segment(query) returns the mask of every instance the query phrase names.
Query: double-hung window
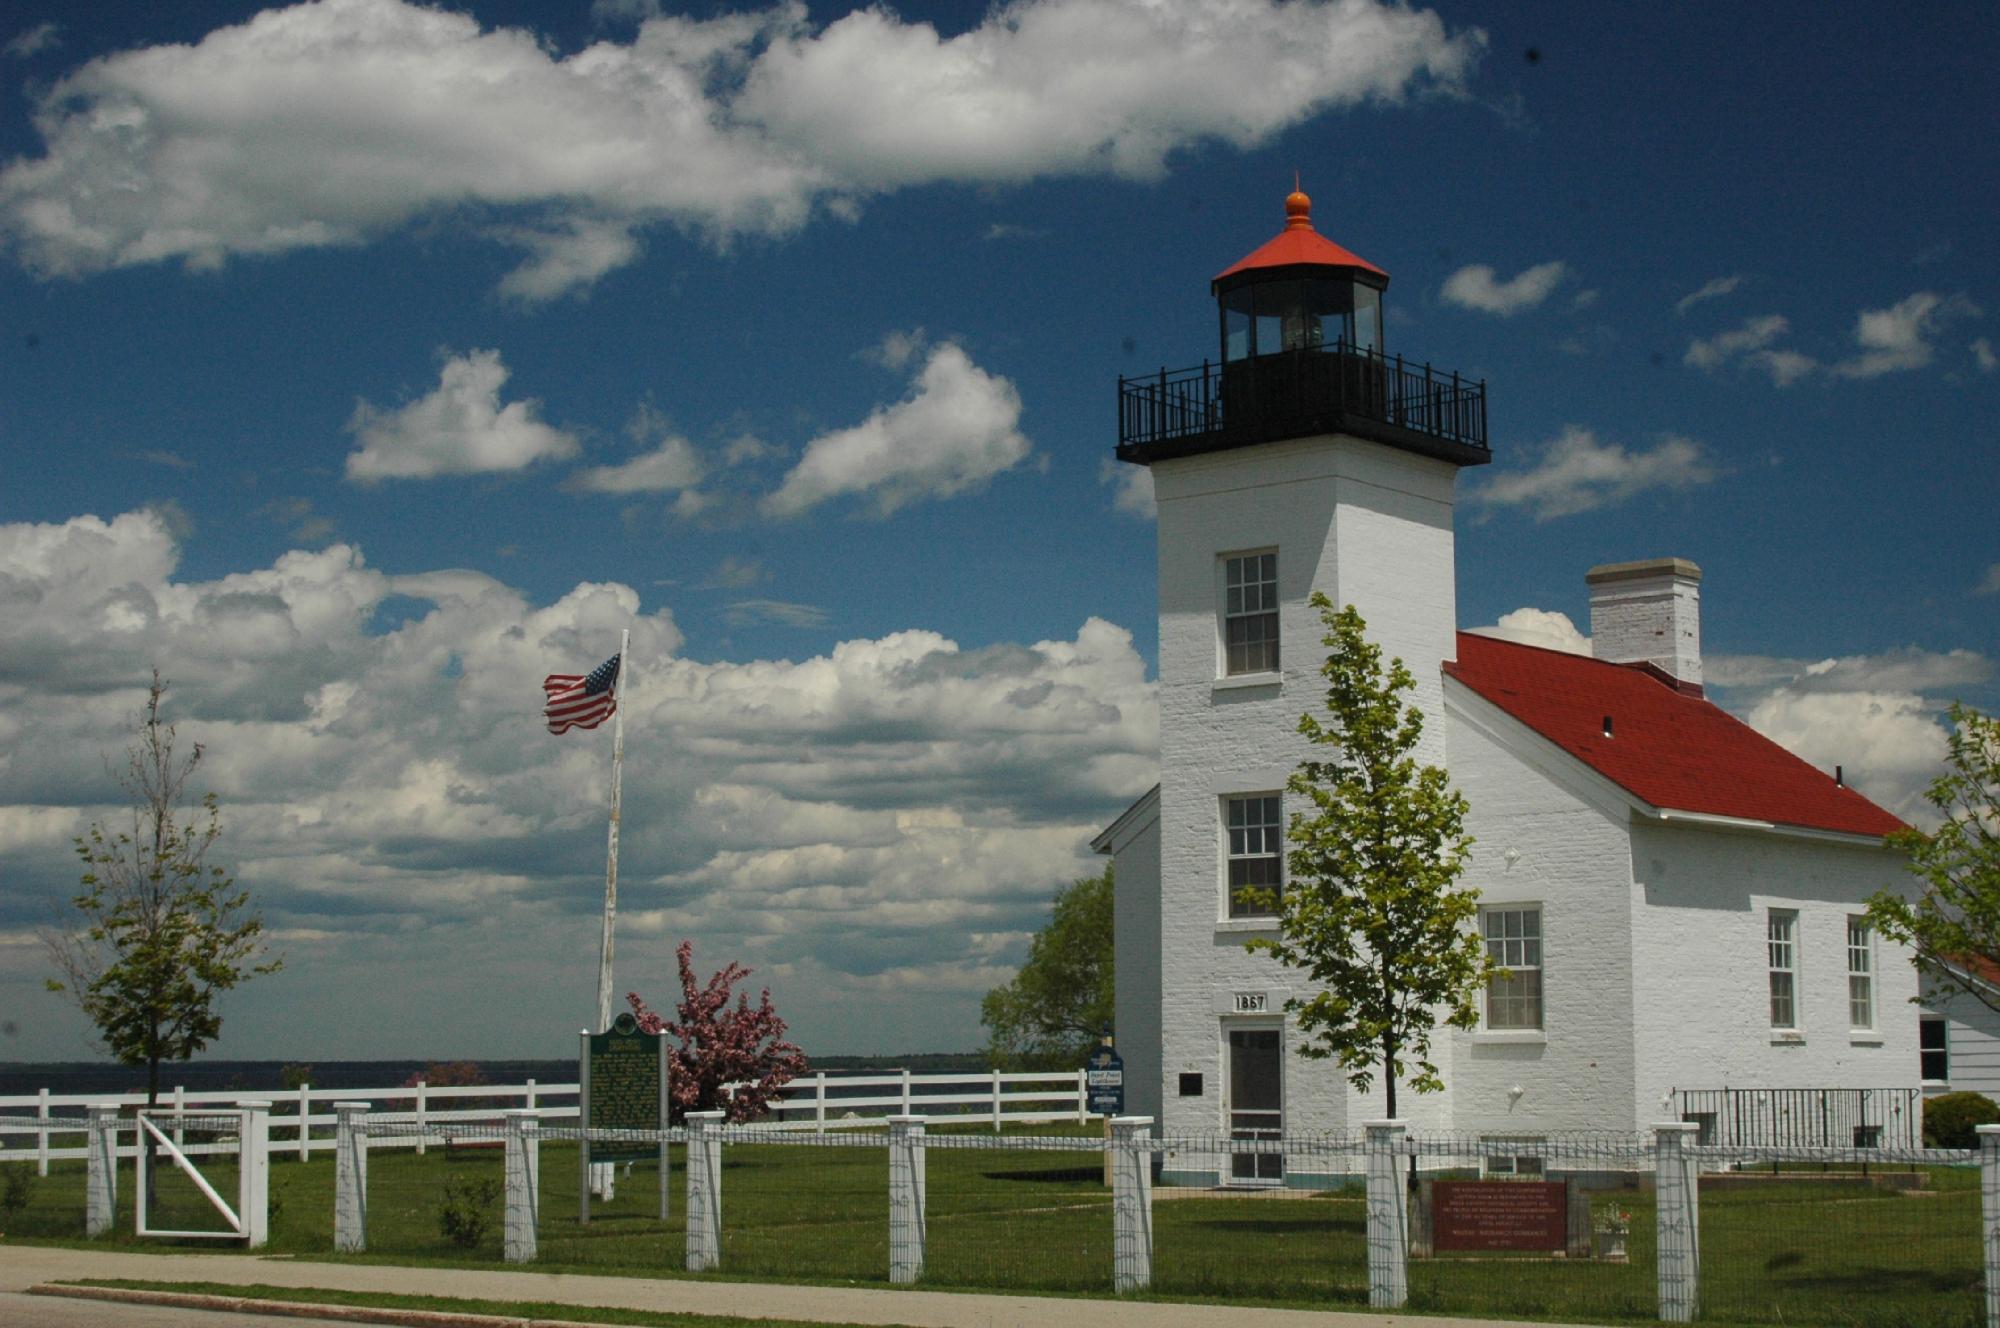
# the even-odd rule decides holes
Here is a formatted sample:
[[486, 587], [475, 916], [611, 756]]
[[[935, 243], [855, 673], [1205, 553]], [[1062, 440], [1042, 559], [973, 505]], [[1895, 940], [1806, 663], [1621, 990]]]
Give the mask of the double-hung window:
[[1767, 916], [1767, 954], [1771, 1025], [1773, 1029], [1790, 1030], [1798, 1029], [1797, 1010], [1797, 911], [1772, 909]]
[[1281, 799], [1277, 793], [1227, 797], [1224, 801], [1228, 916], [1269, 916], [1274, 910], [1268, 906], [1243, 902], [1238, 896], [1245, 888], [1257, 888], [1278, 894], [1282, 881], [1282, 846]]
[[1874, 1026], [1873, 945], [1872, 930], [1866, 916], [1850, 915], [1847, 919], [1847, 963], [1851, 1029], [1872, 1030]]
[[1543, 1028], [1542, 935], [1540, 907], [1489, 908], [1482, 911], [1482, 925], [1487, 953], [1495, 965], [1509, 970], [1509, 975], [1489, 978], [1486, 1003], [1486, 1028], [1496, 1030], [1537, 1030]]
[[1266, 552], [1225, 557], [1223, 618], [1224, 670], [1226, 675], [1274, 672], [1279, 669], [1276, 553]]

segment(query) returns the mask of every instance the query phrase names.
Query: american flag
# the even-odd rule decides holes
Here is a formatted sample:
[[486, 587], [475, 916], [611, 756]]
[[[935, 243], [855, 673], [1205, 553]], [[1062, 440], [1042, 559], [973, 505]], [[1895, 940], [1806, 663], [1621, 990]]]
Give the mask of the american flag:
[[593, 729], [616, 712], [615, 686], [622, 656], [614, 656], [586, 675], [553, 674], [542, 683], [547, 697], [544, 712], [549, 730], [552, 734], [562, 734], [573, 728]]

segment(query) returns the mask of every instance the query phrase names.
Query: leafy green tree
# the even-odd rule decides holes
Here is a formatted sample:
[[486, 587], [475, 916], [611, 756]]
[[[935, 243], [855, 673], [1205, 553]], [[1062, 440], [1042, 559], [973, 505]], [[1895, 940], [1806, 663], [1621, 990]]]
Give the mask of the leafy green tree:
[[218, 997], [249, 977], [276, 972], [282, 961], [265, 957], [261, 919], [247, 912], [250, 893], [206, 860], [221, 831], [218, 802], [212, 793], [183, 821], [182, 802], [189, 778], [204, 755], [201, 743], [185, 756], [176, 753], [176, 728], [160, 718], [166, 685], [155, 670], [137, 737], [119, 782], [132, 799], [130, 830], [94, 823], [74, 844], [85, 867], [74, 903], [82, 924], [49, 932], [43, 938], [59, 976], [48, 980], [48, 989], [69, 996], [96, 1025], [108, 1050], [121, 1064], [146, 1066], [148, 1104], [157, 1102], [161, 1062], [189, 1059], [221, 1033]]
[[1396, 1116], [1399, 1080], [1421, 1093], [1442, 1090], [1440, 1071], [1429, 1057], [1437, 1024], [1476, 1026], [1478, 991], [1495, 970], [1475, 929], [1478, 891], [1457, 885], [1472, 840], [1462, 831], [1467, 804], [1440, 767], [1419, 763], [1413, 755], [1423, 731], [1423, 714], [1402, 699], [1415, 680], [1399, 658], [1384, 673], [1381, 648], [1366, 639], [1364, 621], [1353, 605], [1336, 611], [1323, 593], [1312, 595], [1324, 625], [1327, 722], [1302, 714], [1298, 732], [1333, 754], [1300, 763], [1286, 789], [1311, 805], [1288, 820], [1288, 882], [1281, 893], [1255, 886], [1239, 893], [1246, 903], [1277, 913], [1279, 937], [1250, 939], [1247, 945], [1304, 972], [1317, 990], [1285, 1002], [1302, 1034], [1301, 1056], [1335, 1060], [1355, 1088], [1365, 1091], [1382, 1075], [1388, 1116]]
[[1954, 703], [1949, 713], [1952, 724], [1946, 771], [1927, 790], [1926, 799], [1942, 818], [1936, 830], [1927, 833], [1910, 827], [1889, 835], [1886, 842], [1908, 854], [1908, 868], [1925, 883], [1915, 899], [1891, 891], [1879, 892], [1868, 901], [1868, 915], [1879, 933], [1912, 947], [1930, 994], [1948, 996], [1963, 993], [2000, 1012], [2000, 994], [1968, 972], [1970, 967], [1989, 966], [1986, 976], [2000, 968], [2000, 719]]
[[1034, 936], [1027, 960], [1011, 982], [988, 992], [982, 1002], [981, 1020], [989, 1033], [988, 1061], [998, 1067], [1069, 1068], [1081, 1065], [1102, 1032], [1113, 1024], [1115, 1004], [1113, 941], [1113, 868], [1108, 863], [1100, 876], [1079, 879], [1056, 891], [1049, 924]]

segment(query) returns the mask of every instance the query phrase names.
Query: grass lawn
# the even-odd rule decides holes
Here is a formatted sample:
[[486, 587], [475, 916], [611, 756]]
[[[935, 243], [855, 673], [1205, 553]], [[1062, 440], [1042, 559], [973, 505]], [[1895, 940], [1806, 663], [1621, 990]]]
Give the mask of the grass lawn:
[[[1912, 1194], [1797, 1176], [1701, 1196], [1704, 1322], [1970, 1328], [1982, 1321], [1977, 1171], [1938, 1168], [1925, 1191]], [[1096, 1296], [1109, 1294], [1113, 1260], [1110, 1198], [1095, 1155], [1022, 1149], [927, 1149], [927, 1286]], [[704, 1276], [882, 1286], [888, 1267], [887, 1153], [882, 1146], [733, 1144], [724, 1149], [722, 1272]], [[1358, 1193], [1338, 1192], [1306, 1198], [1205, 1197], [1156, 1201], [1153, 1297], [1332, 1308], [1366, 1308], [1365, 1210]], [[1411, 1262], [1412, 1310], [1608, 1322], [1652, 1320], [1657, 1304], [1651, 1195], [1631, 1192], [1597, 1198], [1633, 1213], [1629, 1261], [1449, 1257]], [[500, 1150], [432, 1148], [426, 1156], [383, 1148], [369, 1157], [369, 1253], [348, 1258], [395, 1264], [500, 1265], [500, 1200], [484, 1205], [485, 1229], [464, 1246], [442, 1235], [439, 1214], [453, 1193], [461, 1210], [479, 1217], [481, 1193], [499, 1193]], [[577, 1161], [570, 1145], [542, 1145], [538, 1270], [684, 1277], [684, 1175], [675, 1149], [671, 1219], [658, 1221], [655, 1167], [642, 1161], [587, 1226], [577, 1222]], [[331, 1260], [333, 1162], [273, 1160], [271, 1250]], [[62, 1164], [32, 1190], [25, 1208], [0, 1214], [6, 1239], [81, 1243], [82, 1164]], [[169, 1176], [160, 1191], [178, 1213], [195, 1214], [203, 1204], [192, 1188]], [[121, 1175], [118, 1243], [132, 1242], [130, 1172]]]

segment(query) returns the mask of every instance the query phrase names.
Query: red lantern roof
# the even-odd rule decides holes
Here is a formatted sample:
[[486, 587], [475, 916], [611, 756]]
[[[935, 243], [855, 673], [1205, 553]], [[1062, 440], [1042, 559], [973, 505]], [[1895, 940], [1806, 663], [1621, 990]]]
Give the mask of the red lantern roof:
[[1231, 278], [1259, 270], [1309, 265], [1354, 269], [1378, 276], [1385, 285], [1389, 278], [1386, 272], [1324, 237], [1315, 230], [1310, 219], [1310, 198], [1297, 188], [1285, 200], [1287, 219], [1285, 229], [1272, 239], [1212, 279], [1212, 290]]

